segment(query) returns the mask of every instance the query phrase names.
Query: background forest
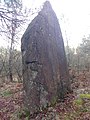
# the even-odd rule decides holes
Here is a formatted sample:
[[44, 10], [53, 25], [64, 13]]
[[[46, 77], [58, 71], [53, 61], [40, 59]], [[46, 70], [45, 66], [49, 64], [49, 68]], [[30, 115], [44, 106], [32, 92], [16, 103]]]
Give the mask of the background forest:
[[[90, 69], [90, 36], [87, 37], [85, 38], [86, 37], [82, 38], [82, 43], [76, 48], [72, 48], [67, 45], [68, 46], [65, 46], [67, 60], [69, 69], [71, 69], [77, 72], [78, 73], [84, 71], [89, 71]], [[6, 82], [10, 80], [10, 67], [9, 69], [10, 65], [9, 67], [10, 62], [9, 64], [10, 60], [10, 49], [8, 48], [0, 47], [0, 75], [1, 83], [3, 79], [3, 82]], [[11, 65], [13, 81], [16, 81], [21, 82], [22, 80], [22, 59], [20, 50], [14, 49], [13, 47], [12, 52]]]

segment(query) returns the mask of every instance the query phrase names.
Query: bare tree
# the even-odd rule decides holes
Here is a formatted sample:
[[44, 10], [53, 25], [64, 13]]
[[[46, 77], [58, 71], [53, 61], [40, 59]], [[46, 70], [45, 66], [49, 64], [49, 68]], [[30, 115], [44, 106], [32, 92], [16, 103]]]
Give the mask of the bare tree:
[[[23, 25], [27, 20], [28, 22], [28, 16], [30, 16], [34, 14], [33, 10], [24, 8], [23, 9], [22, 0], [4, 0], [4, 2], [2, 3], [0, 3], [0, 34], [2, 35], [3, 32], [4, 34], [8, 40], [9, 42], [9, 59], [8, 61], [9, 65], [8, 63], [9, 69], [8, 68], [9, 72], [8, 72], [10, 80], [12, 83], [13, 79], [13, 66], [16, 67], [13, 65], [13, 61], [14, 57], [13, 52], [15, 48], [16, 43], [18, 43], [18, 41], [20, 38], [18, 33], [20, 32], [18, 31], [21, 31]], [[21, 77], [18, 71], [19, 70], [16, 70], [18, 74], [19, 78]], [[30, 21], [30, 18], [29, 19]]]
[[10, 43], [9, 48], [10, 46], [9, 51], [9, 74], [10, 80], [12, 83], [13, 79], [13, 75], [12, 70], [13, 72], [12, 68], [13, 64], [12, 65], [13, 57], [13, 53], [14, 45], [16, 41], [17, 30], [25, 20], [24, 14], [22, 8], [22, 1], [18, 0], [8, 0], [10, 1], [4, 0], [4, 3], [2, 4], [0, 4], [1, 5], [0, 10], [0, 22], [1, 20], [0, 25], [1, 23], [0, 28], [0, 32], [6, 33], [5, 34], [7, 38], [8, 38]]

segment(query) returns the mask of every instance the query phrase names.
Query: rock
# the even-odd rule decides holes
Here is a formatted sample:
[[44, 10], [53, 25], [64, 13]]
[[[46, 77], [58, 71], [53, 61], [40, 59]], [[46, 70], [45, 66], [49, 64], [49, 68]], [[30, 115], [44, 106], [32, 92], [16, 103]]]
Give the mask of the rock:
[[25, 98], [26, 104], [30, 111], [30, 114], [32, 114], [39, 111], [41, 107], [46, 107], [47, 105], [51, 103], [54, 104], [56, 101], [58, 97], [63, 99], [65, 94], [66, 94], [70, 87], [69, 76], [67, 67], [67, 63], [65, 53], [63, 40], [62, 35], [57, 17], [48, 1], [46, 1], [43, 7], [43, 8], [29, 25], [24, 34], [21, 41], [22, 60], [23, 68], [23, 83], [25, 91]]

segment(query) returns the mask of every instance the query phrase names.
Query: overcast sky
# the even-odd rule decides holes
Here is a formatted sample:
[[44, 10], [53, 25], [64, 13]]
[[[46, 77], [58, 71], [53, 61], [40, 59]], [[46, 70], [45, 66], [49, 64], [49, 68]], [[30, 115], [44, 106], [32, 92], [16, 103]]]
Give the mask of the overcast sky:
[[[73, 47], [79, 46], [78, 45], [81, 41], [84, 35], [86, 35], [90, 34], [90, 0], [50, 0], [50, 2], [59, 20], [61, 28], [62, 34], [65, 42], [66, 44], [66, 39], [68, 39], [69, 43], [69, 44], [72, 48]], [[45, 0], [23, 0], [24, 5], [28, 7], [29, 8], [39, 8]], [[4, 45], [4, 43], [2, 40], [1, 45]], [[65, 32], [66, 30], [66, 34]]]

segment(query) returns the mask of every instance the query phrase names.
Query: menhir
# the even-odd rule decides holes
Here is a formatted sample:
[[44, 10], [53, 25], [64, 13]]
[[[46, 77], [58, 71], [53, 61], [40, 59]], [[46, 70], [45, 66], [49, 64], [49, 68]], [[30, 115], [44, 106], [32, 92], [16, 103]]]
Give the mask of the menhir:
[[52, 104], [54, 101], [55, 103], [57, 99], [63, 99], [65, 95], [68, 91], [70, 88], [69, 76], [67, 67], [67, 63], [65, 53], [63, 40], [59, 24], [58, 20], [49, 2], [45, 2], [43, 8], [29, 25], [24, 34], [21, 41], [22, 60], [23, 68], [23, 82], [25, 93], [25, 98], [26, 104], [29, 110], [30, 110], [30, 114], [32, 114], [39, 111], [42, 107], [47, 107], [45, 106]]

